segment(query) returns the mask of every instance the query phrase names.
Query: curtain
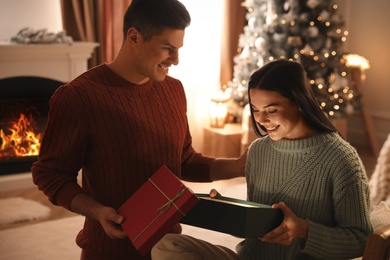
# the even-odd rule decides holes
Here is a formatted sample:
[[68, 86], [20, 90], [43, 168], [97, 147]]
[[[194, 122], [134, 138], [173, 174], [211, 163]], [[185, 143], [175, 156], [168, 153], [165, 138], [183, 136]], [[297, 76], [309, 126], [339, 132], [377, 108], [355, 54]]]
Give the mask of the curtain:
[[61, 4], [62, 19], [64, 30], [76, 41], [93, 42], [97, 42], [101, 45], [96, 48], [92, 57], [89, 61], [88, 67], [92, 67], [103, 62], [109, 62], [113, 60], [121, 45], [123, 38], [122, 34], [123, 20], [124, 13], [131, 2], [131, 0], [60, 0]]
[[122, 33], [123, 25], [123, 18], [126, 11], [132, 0], [120, 0], [122, 1], [114, 0], [109, 1], [104, 1], [104, 41], [104, 51], [103, 49], [105, 61], [110, 62], [114, 59], [118, 52], [121, 46], [123, 39], [123, 31]]
[[100, 19], [102, 14], [102, 4], [103, 0], [60, 0], [61, 5], [62, 19], [64, 29], [68, 35], [72, 37], [74, 41], [91, 42], [97, 42], [101, 45], [95, 49], [91, 59], [88, 62], [88, 67], [91, 67], [99, 63], [102, 59], [102, 33], [101, 29], [102, 20]]
[[223, 22], [224, 26], [222, 30], [221, 53], [221, 65], [220, 74], [221, 84], [225, 84], [232, 79], [233, 75], [233, 65], [234, 67], [233, 58], [237, 53], [238, 41], [240, 34], [243, 33], [243, 29], [246, 23], [245, 14], [246, 16], [246, 8], [242, 4], [243, 0], [224, 0], [224, 20]]

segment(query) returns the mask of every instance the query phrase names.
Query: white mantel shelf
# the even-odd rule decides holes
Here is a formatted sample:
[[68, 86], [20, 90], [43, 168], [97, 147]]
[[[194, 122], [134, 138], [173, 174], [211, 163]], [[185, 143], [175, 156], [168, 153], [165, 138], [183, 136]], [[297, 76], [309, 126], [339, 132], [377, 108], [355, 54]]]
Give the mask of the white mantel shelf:
[[87, 70], [87, 60], [91, 57], [94, 50], [100, 44], [93, 42], [77, 42], [70, 44], [19, 44], [4, 42], [0, 44], [0, 78], [19, 76], [35, 76], [51, 78], [63, 82], [68, 82]]

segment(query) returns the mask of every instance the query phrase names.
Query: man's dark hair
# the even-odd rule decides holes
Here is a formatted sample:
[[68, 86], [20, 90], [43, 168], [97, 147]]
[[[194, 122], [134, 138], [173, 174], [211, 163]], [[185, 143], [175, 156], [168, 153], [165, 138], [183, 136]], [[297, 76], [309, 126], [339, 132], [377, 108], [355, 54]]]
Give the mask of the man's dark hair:
[[129, 28], [134, 27], [140, 32], [145, 41], [149, 40], [155, 35], [159, 34], [164, 28], [183, 29], [190, 25], [191, 19], [189, 12], [183, 4], [176, 0], [133, 0], [126, 12], [124, 18], [123, 31], [124, 39], [125, 39]]

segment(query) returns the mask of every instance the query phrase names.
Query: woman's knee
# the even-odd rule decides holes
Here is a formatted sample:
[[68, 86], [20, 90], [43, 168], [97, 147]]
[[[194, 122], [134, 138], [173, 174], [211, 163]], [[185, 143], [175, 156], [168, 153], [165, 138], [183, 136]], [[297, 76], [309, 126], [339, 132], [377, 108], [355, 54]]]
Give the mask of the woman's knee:
[[164, 236], [152, 249], [151, 256], [152, 254], [152, 259], [157, 260], [173, 259], [171, 260], [180, 259], [189, 259], [193, 260], [202, 259], [197, 252], [196, 247], [196, 243], [190, 241], [195, 239], [188, 236], [177, 234], [173, 234], [169, 233]]
[[189, 259], [193, 260], [208, 259], [219, 260], [238, 259], [237, 254], [233, 251], [225, 247], [221, 246], [214, 245], [206, 241], [200, 240], [193, 237], [187, 235], [175, 234], [167, 234], [153, 247], [152, 252], [152, 259], [157, 260], [163, 260], [168, 259], [172, 260], [177, 259]]

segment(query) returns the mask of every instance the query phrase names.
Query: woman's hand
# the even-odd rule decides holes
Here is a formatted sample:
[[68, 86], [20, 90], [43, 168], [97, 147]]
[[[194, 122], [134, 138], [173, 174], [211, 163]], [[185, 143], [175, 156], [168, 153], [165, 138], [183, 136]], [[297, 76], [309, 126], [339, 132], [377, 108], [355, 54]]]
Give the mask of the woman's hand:
[[209, 193], [209, 196], [212, 198], [220, 198], [222, 195], [215, 189], [211, 189]]
[[279, 203], [272, 206], [274, 208], [280, 208], [284, 215], [284, 219], [282, 223], [276, 228], [259, 239], [264, 242], [275, 243], [285, 245], [289, 245], [298, 238], [307, 239], [308, 231], [309, 226], [307, 221], [296, 216], [283, 202], [279, 202]]

